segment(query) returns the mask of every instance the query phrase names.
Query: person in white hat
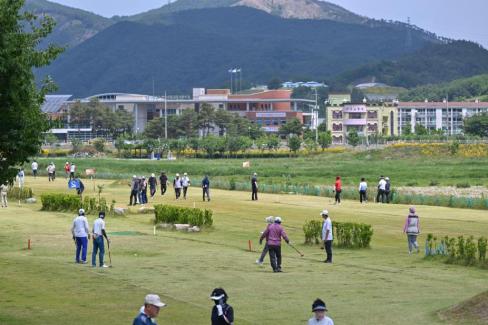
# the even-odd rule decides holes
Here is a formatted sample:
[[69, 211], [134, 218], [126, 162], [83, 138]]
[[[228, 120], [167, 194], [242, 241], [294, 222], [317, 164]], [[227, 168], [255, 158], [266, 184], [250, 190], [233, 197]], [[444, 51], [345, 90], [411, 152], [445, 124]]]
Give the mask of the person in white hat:
[[155, 325], [158, 324], [152, 320], [158, 317], [160, 309], [167, 305], [161, 301], [159, 296], [155, 294], [148, 294], [145, 298], [144, 304], [144, 308], [140, 312], [138, 316], [133, 320], [133, 325]]
[[183, 191], [183, 197], [186, 201], [188, 188], [191, 184], [191, 183], [187, 173], [185, 172], [183, 175], [182, 179], [181, 179]]
[[148, 180], [149, 185], [150, 189], [150, 193], [151, 199], [153, 199], [156, 192], [157, 184], [158, 186], [157, 179], [154, 173], [152, 173]]
[[329, 216], [329, 212], [327, 210], [323, 210], [321, 213], [322, 218], [324, 219], [322, 227], [322, 241], [324, 242], [324, 246], [326, 253], [327, 257], [325, 261], [323, 262], [328, 263], [332, 263], [332, 247], [333, 237], [332, 222]]
[[182, 184], [182, 180], [179, 173], [177, 173], [174, 180], [173, 181], [173, 185], [175, 192], [176, 200], [178, 200], [180, 198], [181, 194]]
[[[75, 257], [76, 263], [86, 264], [87, 251], [88, 241], [90, 238], [90, 234], [88, 221], [85, 215], [85, 209], [79, 209], [78, 215], [73, 221], [72, 227], [71, 229], [72, 235], [76, 245], [76, 250]], [[80, 257], [80, 251], [81, 253], [81, 260]]]
[[281, 217], [274, 217], [274, 223], [269, 226], [263, 233], [260, 238], [260, 244], [262, 244], [263, 239], [266, 239], [269, 248], [270, 262], [272, 268], [274, 273], [282, 272], [281, 267], [282, 258], [281, 251], [281, 239], [283, 238], [287, 244], [290, 244], [290, 241], [285, 231], [281, 225], [282, 221]]
[[[269, 248], [267, 242], [266, 242], [261, 255], [259, 259], [255, 262], [257, 263], [255, 264], [262, 265], [264, 261], [264, 259], [269, 250]], [[271, 226], [270, 225], [274, 223], [274, 217], [272, 216], [268, 216], [265, 220], [267, 224], [266, 230], [267, 229]], [[264, 231], [260, 233], [263, 234], [264, 232]]]
[[255, 199], [257, 202], [258, 198], [258, 186], [257, 173], [254, 173], [251, 179], [252, 194], [252, 198], [253, 202]]
[[138, 204], [137, 203], [138, 191], [138, 180], [136, 175], [135, 174], [132, 178], [132, 180], [129, 184], [131, 192], [130, 193], [130, 199], [129, 206]]

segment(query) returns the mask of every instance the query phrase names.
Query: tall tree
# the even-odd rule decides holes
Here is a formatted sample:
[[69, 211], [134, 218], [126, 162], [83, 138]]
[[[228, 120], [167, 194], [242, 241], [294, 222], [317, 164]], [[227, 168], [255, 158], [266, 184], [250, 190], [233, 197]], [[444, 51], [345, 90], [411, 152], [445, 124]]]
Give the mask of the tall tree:
[[279, 132], [282, 135], [287, 136], [291, 134], [299, 136], [301, 136], [303, 132], [303, 127], [300, 121], [296, 118], [290, 120], [285, 124], [280, 127]]
[[51, 45], [44, 49], [38, 49], [39, 43], [52, 32], [54, 25], [54, 20], [47, 16], [40, 18], [31, 13], [23, 11], [24, 0], [0, 0], [0, 107], [1, 111], [0, 124], [0, 183], [12, 181], [17, 172], [17, 166], [27, 161], [32, 156], [38, 153], [43, 138], [42, 133], [48, 130], [49, 124], [40, 107], [44, 100], [46, 94], [53, 89], [53, 82], [47, 77], [39, 89], [37, 89], [32, 69], [48, 65], [62, 52], [61, 48]]
[[198, 120], [200, 128], [203, 129], [204, 136], [208, 135], [211, 129], [213, 129], [213, 125], [215, 122], [215, 108], [211, 104], [205, 103], [201, 105], [200, 111], [198, 115]]

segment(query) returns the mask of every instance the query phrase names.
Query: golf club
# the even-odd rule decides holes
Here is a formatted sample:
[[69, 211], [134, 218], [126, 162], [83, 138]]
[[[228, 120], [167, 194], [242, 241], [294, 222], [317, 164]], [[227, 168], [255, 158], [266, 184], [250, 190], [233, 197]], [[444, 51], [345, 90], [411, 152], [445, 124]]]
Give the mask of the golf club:
[[300, 252], [297, 248], [290, 243], [287, 244], [291, 247], [302, 257], [304, 256], [304, 254]]
[[109, 256], [109, 260], [110, 262], [109, 267], [112, 268], [111, 252], [110, 249], [110, 242], [107, 238], [107, 244]]

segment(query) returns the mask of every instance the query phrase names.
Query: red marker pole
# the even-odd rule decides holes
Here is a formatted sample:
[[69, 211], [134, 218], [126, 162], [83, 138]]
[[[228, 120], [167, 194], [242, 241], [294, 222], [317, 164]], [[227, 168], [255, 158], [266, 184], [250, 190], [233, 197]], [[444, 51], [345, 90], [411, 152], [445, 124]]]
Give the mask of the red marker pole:
[[28, 239], [28, 250], [31, 250], [31, 239]]
[[248, 240], [248, 243], [249, 251], [252, 252], [252, 244], [251, 240]]

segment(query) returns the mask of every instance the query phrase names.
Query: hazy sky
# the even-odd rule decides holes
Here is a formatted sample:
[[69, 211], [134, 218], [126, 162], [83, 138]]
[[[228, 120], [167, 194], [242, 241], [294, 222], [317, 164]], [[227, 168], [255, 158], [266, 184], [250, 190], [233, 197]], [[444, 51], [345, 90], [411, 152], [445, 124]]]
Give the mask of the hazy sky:
[[[466, 39], [475, 41], [482, 44], [488, 49], [488, 20], [486, 16], [488, 9], [488, 0], [369, 0], [334, 0], [330, 1], [359, 14], [374, 18], [380, 18], [406, 21], [409, 16], [413, 24], [443, 36], [459, 39]], [[104, 16], [110, 17], [114, 15], [130, 15], [159, 7], [169, 2], [166, 0], [51, 0], [59, 3], [91, 11]]]

